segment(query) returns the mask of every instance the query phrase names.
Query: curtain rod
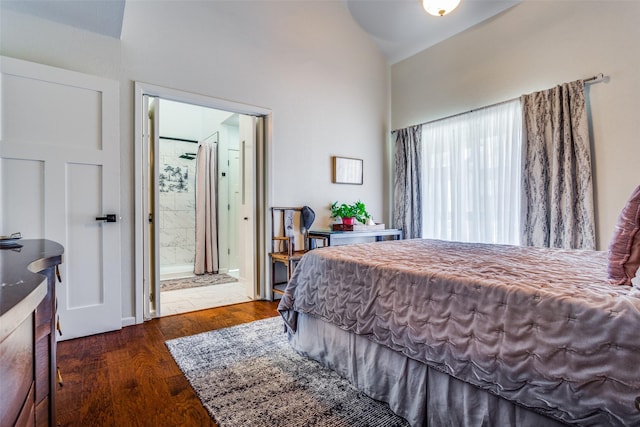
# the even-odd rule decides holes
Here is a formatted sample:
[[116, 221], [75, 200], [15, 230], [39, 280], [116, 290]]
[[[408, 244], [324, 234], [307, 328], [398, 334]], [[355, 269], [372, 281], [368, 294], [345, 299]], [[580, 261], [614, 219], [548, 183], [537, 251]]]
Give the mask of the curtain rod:
[[[159, 138], [162, 139], [177, 141], [183, 142], [196, 143], [196, 144], [200, 142], [200, 141], [189, 139], [173, 137], [160, 136]], [[218, 130], [210, 135], [202, 139], [204, 140], [201, 141], [204, 141], [219, 133]], [[215, 141], [216, 143], [219, 141]]]
[[[420, 126], [451, 118], [470, 113], [476, 111], [501, 105], [519, 99], [518, 97], [491, 104], [486, 106], [475, 108], [470, 110], [444, 117], [432, 120], [407, 127]], [[606, 77], [602, 72], [596, 75], [588, 78], [582, 79], [583, 84], [593, 84], [598, 83], [604, 81]], [[397, 131], [401, 129], [397, 129], [390, 131], [392, 133]]]
[[198, 143], [198, 141], [190, 139], [179, 138], [173, 137], [160, 136], [159, 138], [162, 139], [177, 141], [184, 142], [194, 143]]
[[[202, 139], [202, 141], [205, 141], [215, 135], [218, 135], [219, 137], [219, 133], [220, 132], [216, 131], [214, 132], [208, 136]], [[218, 142], [216, 139], [216, 143]]]
[[598, 83], [605, 80], [606, 76], [605, 77], [603, 73], [600, 73], [596, 75], [589, 78], [583, 79], [583, 83], [588, 84]]

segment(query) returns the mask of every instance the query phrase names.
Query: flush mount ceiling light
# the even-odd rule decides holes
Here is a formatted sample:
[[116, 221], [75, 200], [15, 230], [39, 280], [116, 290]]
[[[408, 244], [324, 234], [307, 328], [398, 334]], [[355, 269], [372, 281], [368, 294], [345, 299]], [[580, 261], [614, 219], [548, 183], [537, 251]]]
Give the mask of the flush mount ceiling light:
[[443, 16], [451, 12], [457, 7], [461, 0], [422, 0], [423, 8], [430, 14], [436, 16]]

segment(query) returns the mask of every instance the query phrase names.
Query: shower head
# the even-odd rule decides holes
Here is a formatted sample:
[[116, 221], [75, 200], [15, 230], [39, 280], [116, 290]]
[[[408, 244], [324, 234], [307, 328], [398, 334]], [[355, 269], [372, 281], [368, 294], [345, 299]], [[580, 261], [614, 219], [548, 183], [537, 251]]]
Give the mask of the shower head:
[[182, 159], [192, 160], [196, 158], [196, 153], [185, 153], [181, 155], [178, 157]]

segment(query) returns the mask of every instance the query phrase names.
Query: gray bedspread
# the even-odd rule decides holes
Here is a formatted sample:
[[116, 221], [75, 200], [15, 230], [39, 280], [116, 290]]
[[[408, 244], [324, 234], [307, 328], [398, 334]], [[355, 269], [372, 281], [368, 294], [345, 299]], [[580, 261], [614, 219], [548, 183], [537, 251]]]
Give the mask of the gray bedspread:
[[278, 308], [290, 329], [295, 330], [296, 312], [302, 312], [325, 320], [345, 330], [366, 336], [371, 340], [497, 395], [561, 421], [583, 425], [614, 426], [640, 426], [640, 413], [634, 400], [640, 395], [640, 298], [630, 295], [629, 287], [609, 285], [606, 272], [606, 253], [602, 252], [459, 243], [418, 239], [331, 247], [313, 250], [304, 256], [292, 277]]

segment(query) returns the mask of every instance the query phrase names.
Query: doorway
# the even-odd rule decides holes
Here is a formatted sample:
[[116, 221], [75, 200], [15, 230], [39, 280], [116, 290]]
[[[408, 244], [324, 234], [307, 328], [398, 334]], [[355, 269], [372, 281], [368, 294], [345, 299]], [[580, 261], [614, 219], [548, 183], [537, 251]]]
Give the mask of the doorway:
[[[140, 178], [136, 200], [142, 214], [137, 216], [136, 237], [142, 239], [135, 252], [142, 257], [141, 270], [136, 262], [137, 292], [143, 298], [142, 311], [144, 319], [247, 301], [262, 296], [263, 290], [260, 257], [262, 239], [259, 234], [261, 220], [259, 214], [264, 198], [257, 190], [264, 187], [256, 184], [256, 179], [263, 177], [264, 139], [255, 140], [263, 135], [264, 119], [232, 106], [218, 106], [217, 100], [190, 95], [156, 87], [145, 90], [136, 83], [137, 95], [141, 96], [139, 120], [142, 136], [136, 178]], [[202, 188], [203, 164], [211, 165], [210, 184], [216, 190], [206, 196], [213, 204], [214, 217], [207, 224], [215, 224], [206, 240], [214, 249], [212, 258], [207, 258], [206, 269], [198, 268], [197, 248], [202, 248], [202, 235], [194, 218], [203, 212], [196, 182]], [[211, 156], [204, 163], [199, 157], [207, 146]]]
[[[252, 117], [226, 111], [171, 100], [150, 98], [150, 128], [155, 127], [154, 120], [158, 115], [158, 179], [155, 184], [159, 201], [159, 216], [154, 226], [159, 227], [159, 272], [160, 286], [159, 303], [162, 316], [249, 301], [254, 298], [253, 287], [246, 284], [248, 274], [240, 268], [238, 261], [244, 255], [238, 253], [240, 202], [240, 126], [253, 126]], [[198, 184], [206, 184], [208, 188], [198, 190]], [[202, 208], [208, 203], [209, 210]]]

